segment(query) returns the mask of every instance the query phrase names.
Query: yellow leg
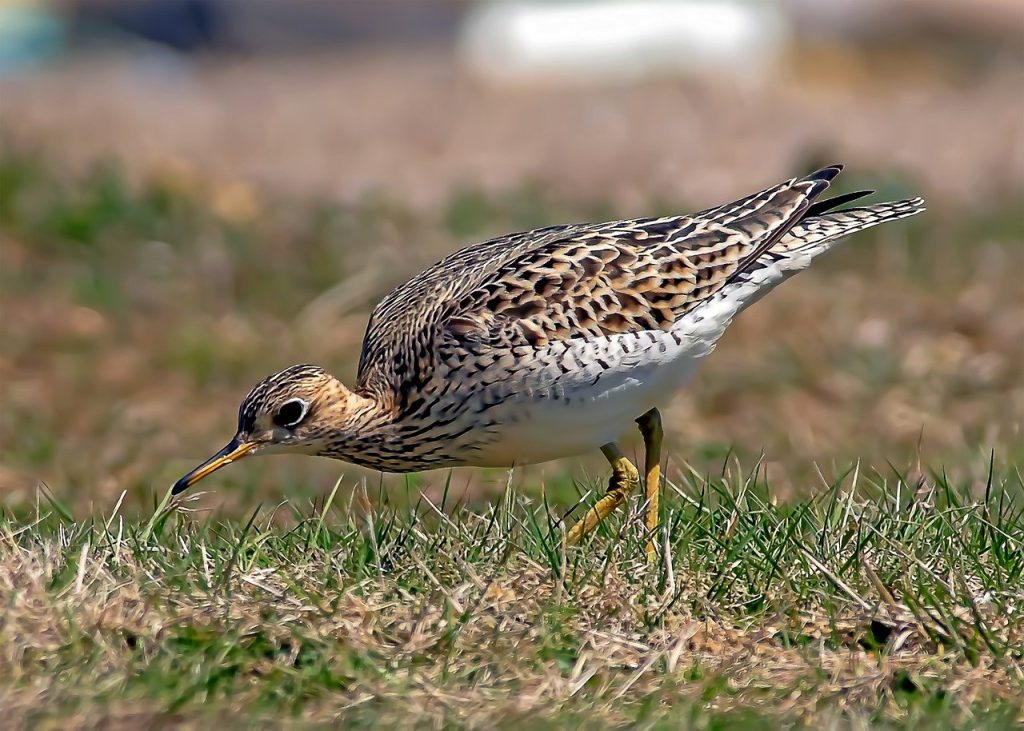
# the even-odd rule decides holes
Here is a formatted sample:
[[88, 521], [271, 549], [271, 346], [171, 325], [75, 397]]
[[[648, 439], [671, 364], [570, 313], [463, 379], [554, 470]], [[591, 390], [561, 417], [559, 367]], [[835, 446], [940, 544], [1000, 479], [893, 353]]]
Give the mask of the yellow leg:
[[567, 535], [566, 542], [570, 545], [577, 543], [581, 538], [590, 532], [613, 511], [624, 502], [630, 492], [639, 486], [640, 478], [638, 470], [622, 453], [616, 444], [610, 443], [601, 447], [602, 452], [611, 464], [613, 472], [606, 494], [573, 526]]
[[659, 507], [661, 459], [661, 452], [663, 433], [661, 416], [657, 409], [652, 409], [637, 419], [645, 445], [646, 529], [648, 534], [647, 553], [649, 560], [653, 560], [656, 554], [655, 533], [659, 523]]

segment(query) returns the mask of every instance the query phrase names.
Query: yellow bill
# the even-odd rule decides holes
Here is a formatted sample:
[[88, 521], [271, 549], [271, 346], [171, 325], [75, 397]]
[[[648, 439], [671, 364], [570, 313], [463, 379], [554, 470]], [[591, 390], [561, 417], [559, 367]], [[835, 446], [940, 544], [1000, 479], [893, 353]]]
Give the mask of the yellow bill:
[[172, 488], [172, 494], [177, 495], [190, 487], [194, 484], [221, 468], [250, 454], [257, 444], [251, 442], [240, 442], [236, 437], [217, 453], [178, 480]]

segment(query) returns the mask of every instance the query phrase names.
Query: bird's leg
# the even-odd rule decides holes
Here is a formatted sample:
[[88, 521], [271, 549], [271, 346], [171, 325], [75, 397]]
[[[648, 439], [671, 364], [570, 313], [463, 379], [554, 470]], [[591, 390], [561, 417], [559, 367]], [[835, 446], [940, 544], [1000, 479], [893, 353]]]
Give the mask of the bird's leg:
[[636, 420], [645, 444], [645, 453], [646, 529], [648, 534], [647, 553], [649, 561], [654, 558], [656, 549], [655, 536], [659, 521], [659, 504], [661, 469], [661, 451], [663, 435], [662, 422], [660, 412], [655, 408], [647, 412]]
[[574, 544], [591, 531], [614, 510], [625, 501], [631, 491], [639, 486], [640, 478], [638, 470], [623, 454], [615, 443], [610, 443], [601, 447], [602, 452], [611, 464], [613, 471], [606, 494], [574, 525], [567, 535], [566, 541], [569, 545]]

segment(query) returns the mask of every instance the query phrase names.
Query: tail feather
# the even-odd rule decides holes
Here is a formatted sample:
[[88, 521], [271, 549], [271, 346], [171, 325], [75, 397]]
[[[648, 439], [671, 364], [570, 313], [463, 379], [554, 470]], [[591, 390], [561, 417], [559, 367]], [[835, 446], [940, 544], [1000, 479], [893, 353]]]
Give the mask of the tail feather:
[[[912, 216], [925, 210], [921, 197], [837, 210], [841, 206], [868, 195], [872, 191], [858, 191], [823, 200], [815, 200], [843, 168], [838, 164], [819, 170], [802, 179], [789, 181], [776, 189], [751, 198], [759, 202], [768, 193], [774, 196], [795, 190], [799, 197], [790, 207], [786, 220], [741, 261], [716, 293], [701, 304], [701, 309], [718, 308], [716, 322], [723, 327], [739, 312], [760, 299], [778, 284], [804, 269], [819, 255], [827, 251], [851, 234], [879, 224]], [[732, 210], [716, 210], [711, 212], [723, 217], [731, 216], [729, 222], [734, 226], [737, 219]]]
[[882, 223], [911, 216], [925, 210], [923, 198], [908, 199], [824, 213], [820, 215], [803, 218], [795, 225], [770, 249], [761, 254], [753, 268], [733, 287], [722, 288], [723, 296], [733, 302], [736, 313], [756, 302], [780, 283], [806, 268], [818, 256], [834, 247], [849, 235]]
[[925, 210], [923, 198], [914, 198], [888, 202], [807, 216], [792, 228], [786, 237], [773, 248], [771, 253], [789, 256], [808, 253], [815, 254], [825, 251], [847, 236], [879, 224], [912, 216]]
[[805, 217], [812, 217], [821, 215], [838, 207], [845, 204], [872, 194], [876, 191], [870, 190], [864, 190], [836, 196], [823, 200], [814, 202], [808, 209]]

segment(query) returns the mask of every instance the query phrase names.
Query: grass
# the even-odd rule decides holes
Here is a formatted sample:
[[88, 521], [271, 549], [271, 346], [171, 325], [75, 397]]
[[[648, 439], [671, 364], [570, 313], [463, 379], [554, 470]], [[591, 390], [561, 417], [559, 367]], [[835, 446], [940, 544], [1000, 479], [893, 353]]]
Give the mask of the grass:
[[658, 561], [647, 566], [637, 511], [616, 519], [584, 548], [562, 550], [560, 514], [510, 490], [484, 512], [422, 498], [413, 506], [393, 507], [383, 489], [373, 505], [362, 491], [336, 492], [304, 510], [292, 504], [254, 510], [246, 521], [225, 521], [189, 512], [188, 503], [157, 512], [149, 527], [115, 512], [78, 521], [53, 499], [42, 497], [33, 515], [0, 520], [0, 586], [5, 597], [0, 638], [0, 695], [9, 721], [30, 725], [67, 720], [90, 725], [176, 723], [265, 723], [282, 718], [311, 723], [486, 726], [547, 725], [743, 728], [831, 723], [843, 727], [1011, 728], [1022, 721], [1024, 485], [1018, 472], [995, 470], [983, 498], [934, 474], [908, 484], [905, 477], [850, 473], [808, 500], [779, 503], [763, 479], [732, 464], [722, 476], [681, 475], [668, 489]]
[[[693, 387], [664, 411], [670, 446], [659, 560], [647, 567], [636, 504], [578, 551], [561, 549], [562, 514], [601, 491], [606, 469], [599, 458], [514, 471], [478, 470], [386, 477], [307, 458], [252, 461], [221, 472], [185, 503], [161, 504], [168, 484], [230, 436], [238, 399], [255, 379], [292, 362], [321, 362], [350, 377], [369, 308], [387, 289], [464, 241], [555, 222], [615, 217], [607, 203], [563, 201], [534, 186], [496, 197], [465, 190], [432, 218], [380, 196], [352, 204], [285, 200], [241, 184], [217, 185], [166, 171], [130, 183], [110, 164], [75, 178], [41, 152], [6, 147], [0, 155], [0, 701], [10, 726], [274, 725], [283, 717], [296, 725], [409, 726], [752, 728], [774, 727], [1009, 728], [1021, 723], [1024, 494], [1019, 468], [1024, 358], [1019, 200], [993, 201], [989, 209], [942, 211], [863, 235], [739, 319]], [[914, 183], [863, 170], [851, 188], [883, 179], [890, 196], [918, 191]], [[686, 210], [700, 206], [664, 200], [651, 209]]]

